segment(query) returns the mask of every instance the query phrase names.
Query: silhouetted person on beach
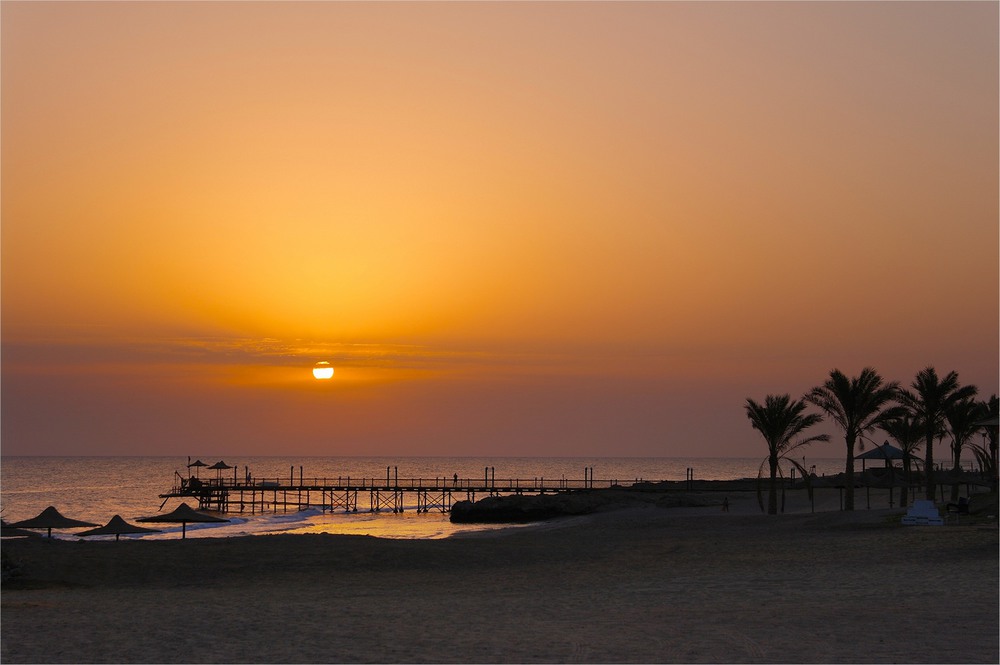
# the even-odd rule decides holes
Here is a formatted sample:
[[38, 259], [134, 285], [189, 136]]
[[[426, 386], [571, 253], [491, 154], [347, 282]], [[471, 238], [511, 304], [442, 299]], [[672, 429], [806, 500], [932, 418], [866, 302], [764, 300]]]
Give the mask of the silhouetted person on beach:
[[729, 512], [729, 506], [728, 497], [725, 497], [722, 504], [722, 511], [725, 512]]

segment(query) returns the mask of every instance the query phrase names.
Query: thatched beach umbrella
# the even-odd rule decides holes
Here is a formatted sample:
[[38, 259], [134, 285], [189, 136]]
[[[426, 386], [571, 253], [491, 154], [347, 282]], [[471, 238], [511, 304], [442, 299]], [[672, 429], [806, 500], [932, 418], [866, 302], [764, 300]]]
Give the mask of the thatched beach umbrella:
[[[208, 468], [210, 469], [217, 470], [217, 477], [221, 485], [221, 471], [225, 469], [234, 469], [235, 467], [226, 464], [224, 461], [221, 460]], [[235, 482], [235, 474], [234, 476], [234, 484]]]
[[182, 539], [186, 538], [186, 523], [218, 523], [229, 522], [229, 520], [217, 517], [196, 511], [185, 503], [181, 503], [176, 509], [169, 513], [161, 515], [156, 515], [138, 519], [137, 522], [148, 523], [182, 523]]
[[40, 538], [40, 534], [34, 532], [26, 529], [14, 528], [9, 525], [4, 521], [0, 520], [0, 538], [29, 537]]
[[189, 469], [189, 477], [190, 475], [190, 470], [193, 466], [195, 468], [195, 472], [196, 478], [198, 475], [198, 471], [200, 467], [204, 467], [209, 466], [203, 462], [199, 459], [194, 462], [190, 462], [190, 457], [188, 457], [189, 462], [187, 466]]
[[106, 525], [76, 534], [78, 536], [83, 537], [99, 535], [115, 535], [115, 540], [118, 541], [121, 534], [136, 534], [160, 532], [160, 530], [141, 527], [127, 523], [121, 516], [116, 514]]
[[86, 527], [94, 527], [98, 526], [97, 524], [65, 517], [59, 513], [55, 507], [49, 506], [36, 517], [10, 524], [9, 526], [13, 528], [36, 529], [47, 529], [49, 538], [51, 538], [51, 532], [53, 528], [60, 529]]

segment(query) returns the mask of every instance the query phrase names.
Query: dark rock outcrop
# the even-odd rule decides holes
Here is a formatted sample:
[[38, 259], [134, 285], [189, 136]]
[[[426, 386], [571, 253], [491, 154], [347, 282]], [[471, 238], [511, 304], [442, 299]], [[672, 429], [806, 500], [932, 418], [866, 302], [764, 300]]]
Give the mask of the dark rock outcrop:
[[598, 505], [589, 494], [577, 494], [522, 495], [496, 496], [484, 498], [474, 503], [468, 500], [456, 502], [452, 507], [450, 521], [458, 523], [523, 523], [550, 519], [556, 517], [585, 514], [594, 511]]
[[998, 505], [1000, 505], [997, 492], [992, 492], [988, 493], [981, 493], [970, 496], [968, 510], [970, 515], [994, 515], [998, 514]]
[[584, 490], [553, 494], [491, 496], [475, 502], [464, 500], [453, 503], [450, 519], [456, 523], [527, 523], [561, 517], [584, 515], [600, 511], [639, 505], [653, 505], [661, 507], [688, 505], [711, 505], [722, 500], [707, 500], [686, 494], [612, 489]]

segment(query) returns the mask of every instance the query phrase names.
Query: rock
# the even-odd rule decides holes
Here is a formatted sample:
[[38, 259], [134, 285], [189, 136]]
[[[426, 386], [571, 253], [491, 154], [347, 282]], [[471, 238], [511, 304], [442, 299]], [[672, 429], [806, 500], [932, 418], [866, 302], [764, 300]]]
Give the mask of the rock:
[[998, 492], [992, 492], [990, 493], [980, 493], [972, 495], [969, 500], [969, 513], [973, 515], [980, 515], [985, 514], [994, 515], [998, 514]]
[[583, 490], [553, 494], [491, 496], [475, 502], [464, 500], [453, 504], [450, 518], [453, 523], [527, 523], [555, 518], [589, 514], [594, 512], [644, 504], [660, 507], [672, 507], [684, 505], [713, 505], [714, 499], [707, 503], [703, 497], [694, 497], [679, 493], [673, 493], [611, 489]]
[[542, 495], [536, 496], [514, 495], [488, 497], [474, 503], [470, 501], [459, 501], [452, 506], [451, 521], [457, 523], [524, 523], [549, 519], [556, 517], [583, 514], [594, 511], [592, 502], [568, 494], [566, 495]]

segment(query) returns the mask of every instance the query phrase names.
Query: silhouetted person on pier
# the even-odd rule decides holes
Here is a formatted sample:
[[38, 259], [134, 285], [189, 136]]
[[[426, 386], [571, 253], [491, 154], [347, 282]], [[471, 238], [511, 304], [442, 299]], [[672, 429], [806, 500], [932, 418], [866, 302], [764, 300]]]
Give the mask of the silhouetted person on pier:
[[458, 484], [458, 475], [456, 472], [453, 477], [453, 482], [456, 487]]

